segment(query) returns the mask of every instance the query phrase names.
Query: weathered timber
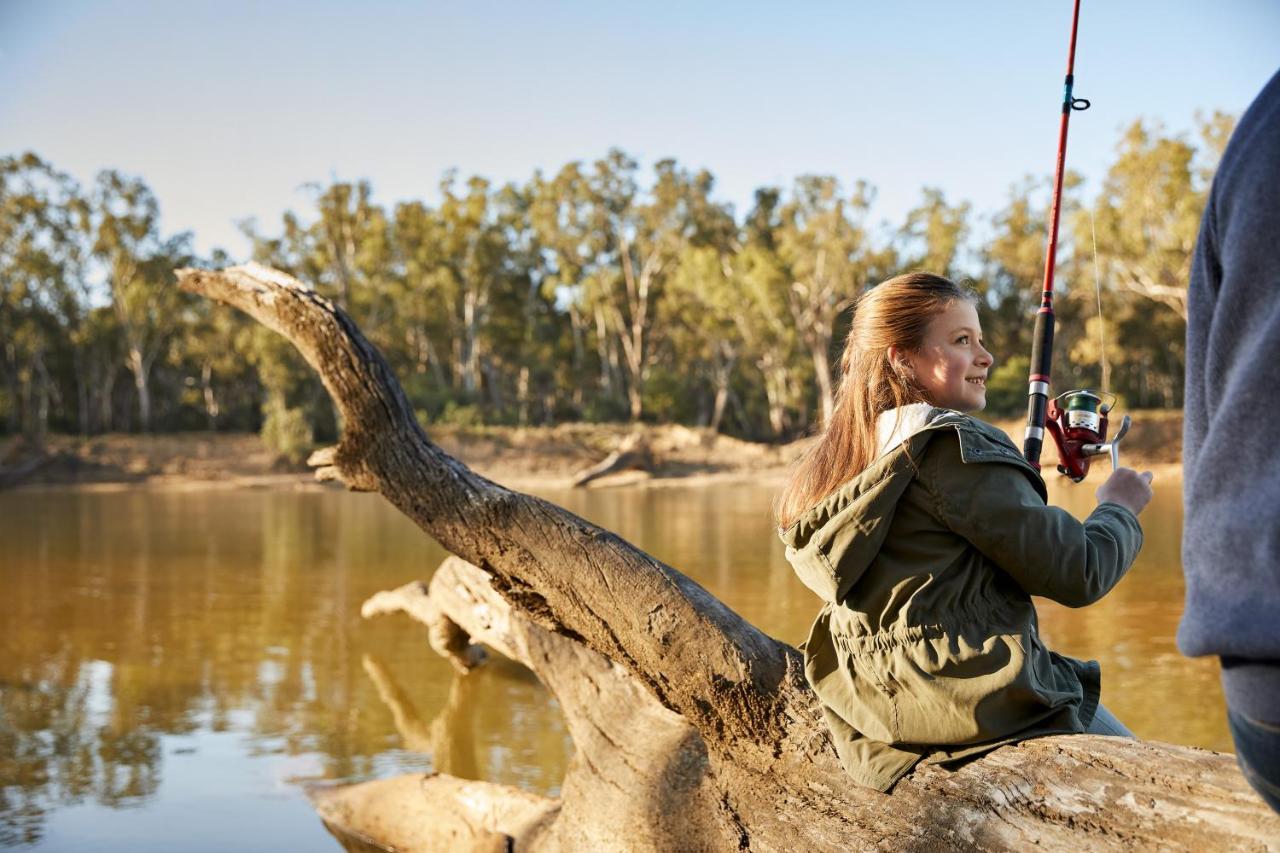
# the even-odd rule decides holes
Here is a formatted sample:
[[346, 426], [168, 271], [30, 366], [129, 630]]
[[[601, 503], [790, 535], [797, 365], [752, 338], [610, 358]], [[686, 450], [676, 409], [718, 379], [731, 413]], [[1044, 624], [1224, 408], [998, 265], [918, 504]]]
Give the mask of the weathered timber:
[[[507, 604], [480, 569], [452, 556], [433, 575], [429, 589], [418, 583], [374, 596], [362, 611], [366, 616], [400, 610], [431, 627], [443, 620], [453, 623], [453, 632], [490, 648], [534, 671], [560, 702], [575, 748], [558, 799], [544, 802], [544, 811], [556, 817], [549, 825], [538, 824], [539, 848], [566, 850], [652, 849], [714, 849], [710, 841], [734, 835], [731, 825], [706, 827], [708, 821], [731, 820], [718, 804], [719, 793], [711, 783], [705, 744], [688, 722], [659, 703], [628, 671], [574, 640], [542, 628]], [[406, 825], [400, 830], [379, 813], [375, 824], [353, 803], [367, 800], [369, 786], [354, 786], [349, 797], [344, 789], [326, 791], [317, 808], [338, 835], [375, 838], [398, 850], [423, 844], [424, 826], [439, 824], [452, 834], [463, 817], [478, 837], [503, 826], [504, 800], [493, 795], [469, 808], [463, 816], [438, 823], [431, 815], [449, 803], [401, 810]], [[439, 743], [437, 720], [426, 726], [414, 720], [383, 673], [370, 671], [406, 742], [437, 755], [450, 756], [450, 745]], [[388, 791], [397, 791], [402, 782], [387, 780]], [[441, 835], [433, 843], [453, 842], [453, 835]], [[529, 839], [514, 837], [524, 847]], [[436, 849], [429, 843], [415, 849]]]
[[[1280, 843], [1280, 821], [1251, 793], [1229, 756], [1164, 744], [1085, 736], [1045, 738], [1001, 749], [954, 771], [923, 766], [901, 782], [889, 796], [852, 785], [837, 763], [795, 650], [764, 635], [694, 582], [612, 534], [546, 501], [514, 492], [477, 475], [434, 445], [421, 428], [388, 365], [343, 312], [297, 279], [253, 264], [221, 271], [181, 270], [180, 286], [238, 308], [289, 339], [319, 374], [344, 419], [343, 439], [323, 461], [321, 475], [381, 494], [447, 549], [480, 569], [508, 609], [571, 647], [603, 658], [688, 731], [680, 746], [706, 759], [674, 783], [664, 774], [625, 795], [649, 803], [655, 832], [629, 838], [608, 809], [592, 807], [601, 791], [570, 789], [571, 769], [557, 809], [510, 837], [530, 848], [555, 850], [585, 836], [617, 849], [661, 848], [663, 820], [683, 832], [680, 847], [688, 849], [1022, 849], [1035, 844], [1050, 849], [1263, 849]], [[561, 665], [536, 668], [552, 690], [584, 677], [583, 665], [556, 653]], [[568, 720], [580, 755], [589, 725]]]
[[647, 440], [642, 432], [636, 431], [629, 434], [620, 441], [617, 448], [599, 463], [588, 468], [576, 475], [572, 483], [573, 487], [582, 487], [598, 479], [614, 472], [631, 469], [648, 470], [652, 467], [652, 454]]

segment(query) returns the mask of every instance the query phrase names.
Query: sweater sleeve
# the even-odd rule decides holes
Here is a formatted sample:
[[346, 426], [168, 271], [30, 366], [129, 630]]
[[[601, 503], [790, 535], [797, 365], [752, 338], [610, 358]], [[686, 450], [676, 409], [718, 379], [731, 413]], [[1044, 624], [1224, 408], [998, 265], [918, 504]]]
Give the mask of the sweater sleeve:
[[1081, 607], [1097, 601], [1115, 586], [1131, 566], [1141, 547], [1143, 537], [1139, 521], [1129, 510], [1115, 503], [1101, 503], [1083, 523], [1061, 508], [1046, 505], [1021, 468], [1008, 462], [962, 462], [957, 437], [948, 434], [935, 441], [921, 467], [921, 480], [932, 494], [941, 522], [965, 539], [1031, 594], [1046, 597], [1070, 607]]
[[[1178, 633], [1179, 648], [1188, 655], [1210, 654], [1268, 662], [1280, 662], [1280, 632], [1276, 628], [1280, 599], [1280, 423], [1273, 376], [1280, 359], [1280, 133], [1280, 76], [1278, 72], [1242, 117], [1218, 167], [1192, 265], [1188, 295], [1184, 448], [1184, 520], [1182, 551], [1187, 601]], [[1280, 702], [1280, 681], [1278, 677], [1271, 699]]]

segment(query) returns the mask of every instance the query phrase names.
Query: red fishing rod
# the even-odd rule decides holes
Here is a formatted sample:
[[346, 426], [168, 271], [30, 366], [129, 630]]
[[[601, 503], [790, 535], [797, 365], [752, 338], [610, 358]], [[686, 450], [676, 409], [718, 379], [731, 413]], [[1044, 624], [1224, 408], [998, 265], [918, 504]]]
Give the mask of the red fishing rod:
[[1107, 443], [1108, 415], [1114, 405], [1114, 397], [1085, 389], [1066, 392], [1055, 399], [1049, 398], [1054, 331], [1053, 290], [1069, 122], [1072, 111], [1089, 109], [1090, 101], [1073, 97], [1074, 65], [1079, 16], [1080, 0], [1075, 0], [1062, 105], [1041, 304], [1036, 316], [1032, 347], [1028, 394], [1028, 417], [1024, 441], [1024, 458], [1038, 469], [1046, 426], [1054, 439], [1061, 459], [1057, 469], [1077, 482], [1085, 478], [1092, 455], [1110, 452], [1113, 466], [1118, 466], [1118, 442], [1129, 427], [1129, 417], [1125, 417], [1115, 439]]

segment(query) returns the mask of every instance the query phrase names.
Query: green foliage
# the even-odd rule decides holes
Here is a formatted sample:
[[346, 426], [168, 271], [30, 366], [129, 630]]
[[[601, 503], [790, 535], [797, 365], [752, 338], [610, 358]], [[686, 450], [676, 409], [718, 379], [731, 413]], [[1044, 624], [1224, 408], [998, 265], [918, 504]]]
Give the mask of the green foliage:
[[484, 419], [479, 407], [473, 404], [460, 404], [451, 400], [446, 403], [443, 411], [437, 421], [442, 424], [466, 428], [474, 428], [484, 425]]
[[948, 205], [942, 191], [934, 188], [924, 188], [922, 205], [908, 212], [905, 224], [898, 234], [903, 246], [903, 268], [925, 270], [949, 277], [959, 275], [957, 264], [960, 251], [969, 231], [970, 204], [966, 202], [953, 206]]
[[[1007, 204], [975, 229], [971, 207], [929, 187], [901, 222], [873, 226], [875, 189], [862, 181], [845, 188], [831, 176], [804, 175], [788, 186], [761, 188], [740, 221], [716, 197], [713, 174], [663, 159], [647, 170], [623, 151], [498, 186], [479, 176], [444, 175], [436, 203], [412, 199], [384, 207], [366, 180], [314, 185], [307, 206], [284, 215], [274, 231], [246, 223], [254, 258], [296, 275], [342, 305], [387, 359], [421, 418], [462, 426], [646, 419], [708, 426], [746, 437], [782, 440], [806, 433], [831, 410], [838, 378], [832, 371], [858, 295], [894, 273], [918, 268], [971, 279], [979, 293], [986, 340], [998, 363], [988, 382], [989, 413], [1010, 416], [1023, 410], [1031, 329], [1043, 271], [1049, 195], [1047, 178], [1028, 178], [1011, 188]], [[270, 445], [292, 459], [337, 433], [334, 410], [316, 377], [287, 342], [237, 314], [177, 292], [171, 270], [182, 265], [225, 266], [228, 257], [193, 258], [188, 235], [161, 232], [159, 203], [143, 180], [108, 170], [85, 189], [32, 153], [0, 159], [0, 430], [15, 432], [261, 428]], [[1086, 209], [1081, 178], [1067, 174], [1058, 270], [1055, 386], [1105, 386], [1139, 406], [1177, 406], [1181, 401], [1186, 278], [1205, 193], [1233, 122], [1217, 112], [1203, 120], [1196, 141], [1139, 121], [1124, 130], [1108, 174]], [[1094, 235], [1104, 314], [1099, 320], [1094, 281]], [[1108, 375], [1101, 370], [1100, 333], [1105, 333]]]
[[307, 458], [314, 444], [313, 432], [303, 407], [289, 407], [279, 396], [272, 396], [264, 406], [264, 420], [260, 435], [265, 446], [283, 458], [294, 464], [300, 464]]
[[998, 365], [989, 375], [986, 383], [987, 391], [987, 406], [983, 413], [990, 417], [1010, 417], [1027, 410], [1028, 378], [1030, 371], [1030, 356], [1017, 355]]

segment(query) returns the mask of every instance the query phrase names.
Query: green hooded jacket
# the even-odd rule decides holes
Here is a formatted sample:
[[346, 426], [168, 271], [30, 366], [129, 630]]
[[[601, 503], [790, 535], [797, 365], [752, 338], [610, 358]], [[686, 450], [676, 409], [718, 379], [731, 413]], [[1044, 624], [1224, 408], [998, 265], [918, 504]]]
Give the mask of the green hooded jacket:
[[1101, 503], [1082, 524], [1063, 509], [1048, 506], [1044, 482], [1002, 431], [961, 413], [924, 406], [915, 431], [781, 532], [788, 559], [803, 582], [825, 602], [803, 647], [807, 678], [819, 698], [841, 763], [857, 782], [884, 792], [919, 761], [952, 762], [1012, 741], [1045, 734], [1084, 731], [1096, 712], [1100, 690], [1099, 665], [1057, 655], [1041, 643], [1032, 594], [1078, 608], [1098, 600], [1122, 578], [1141, 548], [1142, 532], [1135, 515], [1116, 503]]

